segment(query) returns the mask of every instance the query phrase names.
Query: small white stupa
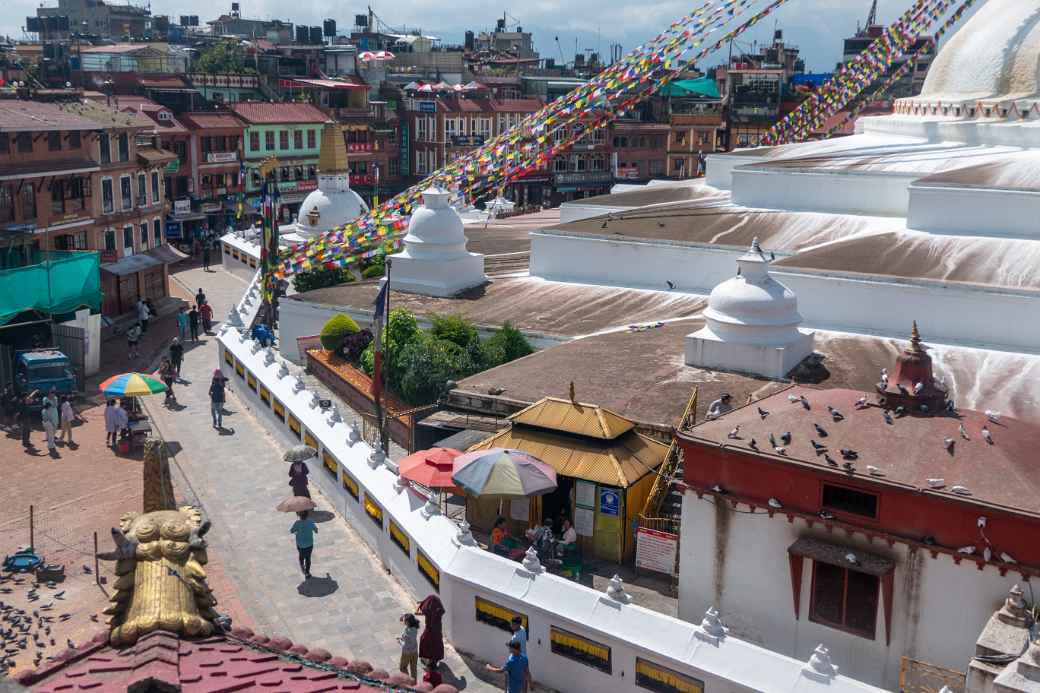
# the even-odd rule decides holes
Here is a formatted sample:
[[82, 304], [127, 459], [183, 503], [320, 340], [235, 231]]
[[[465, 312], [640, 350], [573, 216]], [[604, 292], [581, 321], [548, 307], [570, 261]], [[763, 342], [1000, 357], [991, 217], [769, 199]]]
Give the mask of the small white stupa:
[[423, 205], [414, 211], [409, 222], [407, 235], [404, 240], [405, 248], [402, 252], [392, 255], [391, 288], [400, 291], [441, 297], [452, 296], [466, 289], [483, 284], [487, 279], [484, 273], [484, 255], [467, 252], [463, 222], [458, 213], [450, 204], [451, 192], [438, 188], [429, 188], [423, 192]]
[[311, 240], [320, 234], [350, 222], [368, 211], [368, 207], [360, 196], [350, 188], [350, 175], [347, 151], [340, 126], [333, 121], [328, 121], [323, 126], [320, 145], [317, 182], [317, 188], [308, 194], [301, 204], [298, 218], [294, 223], [280, 228], [281, 236], [289, 242], [298, 242]]
[[749, 251], [738, 259], [738, 275], [721, 283], [712, 290], [705, 313], [706, 325], [700, 330], [687, 336], [685, 342], [685, 363], [690, 366], [745, 372], [780, 379], [814, 350], [814, 333], [799, 328], [802, 319], [797, 309], [797, 298], [791, 290], [771, 277], [768, 270], [769, 260], [762, 251], [756, 237]]

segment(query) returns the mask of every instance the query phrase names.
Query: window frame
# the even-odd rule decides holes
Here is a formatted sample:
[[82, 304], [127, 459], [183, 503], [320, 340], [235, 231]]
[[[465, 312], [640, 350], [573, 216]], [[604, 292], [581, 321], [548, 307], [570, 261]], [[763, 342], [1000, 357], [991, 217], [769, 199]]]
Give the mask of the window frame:
[[162, 222], [158, 217], [153, 220], [153, 242], [155, 247], [160, 247], [163, 243], [163, 233]]
[[48, 147], [49, 152], [61, 151], [62, 147], [61, 136], [61, 132], [56, 130], [52, 130], [47, 133]]
[[275, 142], [276, 144], [275, 131], [269, 130], [264, 133], [265, 135], [265, 151], [271, 151], [275, 150]]
[[101, 132], [98, 136], [99, 155], [101, 164], [108, 164], [112, 163], [111, 152], [111, 136], [106, 132]]
[[[122, 229], [123, 235], [123, 252], [124, 256], [133, 255], [135, 251], [135, 247], [136, 240], [134, 236], [134, 228], [133, 224], [125, 224]], [[127, 246], [127, 233], [129, 230], [129, 238], [130, 244]]]
[[316, 130], [312, 128], [307, 129], [307, 149], [313, 149], [317, 148], [317, 141]]
[[[35, 182], [25, 182], [20, 193], [20, 199], [19, 204], [21, 208], [22, 220], [24, 221], [37, 220], [39, 213], [39, 206], [37, 196], [38, 190]], [[31, 205], [31, 213], [27, 206]]]
[[249, 135], [249, 146], [251, 151], [255, 152], [260, 151], [261, 147], [260, 148], [261, 141], [259, 132], [251, 132]]
[[128, 133], [121, 133], [117, 139], [119, 159], [120, 162], [128, 162], [130, 158], [130, 145]]
[[302, 150], [304, 147], [304, 139], [303, 130], [298, 129], [293, 131], [293, 148], [296, 150]]
[[285, 151], [289, 150], [289, 143], [290, 141], [289, 130], [280, 130], [278, 138], [279, 150], [281, 151]]
[[127, 211], [133, 209], [133, 184], [131, 174], [120, 175], [120, 181], [121, 211]]
[[151, 171], [151, 185], [152, 199], [153, 203], [158, 203], [161, 198], [160, 178], [157, 171]]
[[25, 131], [16, 133], [16, 144], [18, 153], [23, 154], [27, 153], [31, 154], [33, 151], [33, 142], [32, 133]]
[[148, 243], [149, 225], [147, 221], [139, 224], [139, 228], [138, 230], [141, 250], [144, 251], [148, 249]]
[[142, 207], [148, 205], [147, 176], [143, 173], [137, 173], [137, 184], [138, 206]]
[[[868, 491], [849, 485], [827, 481], [821, 481], [819, 493], [819, 507], [838, 516], [844, 516], [859, 521], [875, 523], [879, 522], [881, 506], [881, 494]], [[874, 498], [875, 513], [871, 516], [859, 513], [840, 506], [828, 505], [825, 501], [827, 487], [849, 492], [849, 491]]]
[[[881, 598], [882, 581], [880, 576], [813, 559], [812, 564], [812, 575], [810, 585], [808, 617], [811, 622], [815, 623], [873, 641], [877, 640], [878, 614]], [[851, 571], [870, 578], [874, 581], [874, 592], [871, 604], [872, 628], [870, 632], [854, 628], [847, 625], [848, 617], [849, 575]], [[817, 607], [816, 591], [817, 585], [817, 574], [820, 566], [824, 566], [828, 569], [843, 571], [843, 586], [841, 598], [842, 622], [834, 622], [817, 615], [816, 611]]]

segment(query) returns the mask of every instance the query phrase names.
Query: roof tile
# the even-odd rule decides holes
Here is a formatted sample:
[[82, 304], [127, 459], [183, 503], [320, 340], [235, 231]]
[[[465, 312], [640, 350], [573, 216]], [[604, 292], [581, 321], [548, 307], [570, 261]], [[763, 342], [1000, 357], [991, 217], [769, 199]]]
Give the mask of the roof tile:
[[328, 116], [313, 105], [292, 103], [242, 102], [233, 104], [231, 108], [234, 113], [250, 124], [286, 124], [323, 123], [329, 120]]

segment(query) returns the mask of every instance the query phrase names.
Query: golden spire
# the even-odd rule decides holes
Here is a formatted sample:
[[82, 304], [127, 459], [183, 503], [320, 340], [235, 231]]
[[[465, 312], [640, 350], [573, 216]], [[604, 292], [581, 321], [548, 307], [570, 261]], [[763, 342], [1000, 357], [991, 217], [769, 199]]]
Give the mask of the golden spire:
[[911, 345], [914, 350], [919, 350], [920, 348], [921, 339], [916, 320], [914, 320], [913, 323], [911, 335]]
[[322, 129], [318, 169], [321, 175], [345, 174], [349, 173], [349, 165], [346, 146], [340, 126], [335, 122], [330, 120], [325, 123]]

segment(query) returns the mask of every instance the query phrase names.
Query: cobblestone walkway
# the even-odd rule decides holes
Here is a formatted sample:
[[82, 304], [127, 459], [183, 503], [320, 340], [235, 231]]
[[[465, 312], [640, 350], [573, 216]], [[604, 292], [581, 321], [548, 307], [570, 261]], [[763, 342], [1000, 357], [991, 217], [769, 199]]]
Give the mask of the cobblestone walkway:
[[[178, 408], [166, 409], [156, 397], [148, 403], [159, 431], [175, 453], [176, 467], [184, 476], [190, 494], [207, 512], [214, 523], [209, 538], [214, 551], [220, 554], [243, 606], [260, 633], [284, 636], [311, 647], [321, 647], [349, 659], [365, 659], [378, 668], [394, 671], [400, 651], [394, 637], [400, 633], [399, 615], [414, 610], [415, 603], [396, 580], [385, 573], [378, 560], [344, 519], [328, 510], [333, 506], [312, 487], [323, 518], [316, 539], [311, 580], [304, 581], [297, 563], [294, 542], [288, 531], [294, 517], [273, 511], [276, 504], [290, 493], [285, 465], [280, 458], [288, 443], [268, 432], [238, 401], [233, 391], [226, 405], [225, 432], [212, 429], [207, 394], [209, 380], [217, 359], [217, 340], [211, 335], [188, 350], [181, 376], [189, 383], [175, 387]], [[193, 292], [202, 286], [217, 316], [221, 318], [246, 286], [240, 280], [222, 271], [207, 273], [193, 268], [175, 276]], [[479, 680], [473, 670], [450, 648], [446, 664], [453, 674], [444, 679], [468, 691], [501, 691], [501, 686]], [[482, 678], [488, 678], [481, 665], [474, 665]]]

